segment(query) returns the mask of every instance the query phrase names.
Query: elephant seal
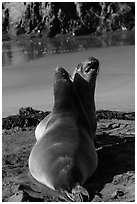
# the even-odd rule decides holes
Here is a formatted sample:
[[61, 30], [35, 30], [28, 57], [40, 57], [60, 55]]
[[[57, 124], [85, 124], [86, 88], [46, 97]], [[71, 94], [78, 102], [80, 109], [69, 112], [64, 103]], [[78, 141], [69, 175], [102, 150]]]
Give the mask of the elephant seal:
[[[56, 190], [64, 194], [69, 201], [82, 201], [81, 193], [88, 196], [88, 192], [82, 186], [85, 182], [94, 172], [97, 166], [97, 156], [94, 145], [94, 133], [91, 127], [86, 111], [86, 106], [84, 109], [84, 103], [81, 101], [77, 91], [77, 88], [70, 79], [69, 74], [62, 68], [57, 68], [55, 73], [54, 92], [54, 104], [52, 112], [49, 118], [45, 119], [46, 125], [37, 141], [32, 150], [29, 159], [29, 169], [32, 176], [39, 182], [45, 185], [54, 190]], [[90, 79], [90, 82], [94, 74], [90, 74], [91, 70], [89, 65], [89, 69], [87, 71], [88, 77], [86, 76], [84, 80]], [[82, 73], [75, 73], [82, 77]], [[74, 75], [74, 82], [77, 78]], [[94, 72], [97, 72], [96, 68]]]
[[[92, 57], [91, 57], [78, 64], [74, 71], [73, 75], [71, 79], [78, 95], [79, 98], [85, 110], [89, 120], [90, 124], [91, 125], [94, 132], [95, 133], [97, 126], [96, 114], [94, 96], [96, 82], [96, 78], [98, 74], [99, 70], [99, 62], [96, 58]], [[47, 124], [48, 121], [51, 115], [52, 114], [49, 114], [40, 122], [36, 128], [35, 132], [35, 136], [37, 140], [40, 139], [43, 134], [44, 130], [45, 131]]]
[[72, 77], [73, 81], [73, 84], [77, 92], [82, 104], [83, 105], [89, 120], [90, 124], [95, 136], [95, 134], [97, 126], [96, 112], [95, 103], [94, 97], [95, 93], [96, 80], [99, 70], [99, 62], [96, 58], [92, 57], [89, 58], [79, 64], [78, 65], [75, 69]]

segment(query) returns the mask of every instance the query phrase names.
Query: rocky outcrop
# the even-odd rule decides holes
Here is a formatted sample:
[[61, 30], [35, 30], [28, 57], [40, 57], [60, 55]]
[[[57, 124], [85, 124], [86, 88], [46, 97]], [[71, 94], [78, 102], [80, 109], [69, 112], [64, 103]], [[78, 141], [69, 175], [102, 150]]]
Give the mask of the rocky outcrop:
[[22, 108], [19, 110], [19, 114], [7, 117], [8, 118], [3, 118], [2, 127], [2, 129], [6, 129], [7, 130], [13, 128], [11, 129], [17, 128], [34, 127], [45, 117], [51, 112], [47, 111], [45, 112], [33, 109], [30, 107], [26, 107], [28, 108]]
[[[7, 117], [2, 119], [2, 129], [8, 130], [9, 129], [17, 127], [20, 128], [30, 127], [34, 127], [45, 117], [51, 112], [49, 111], [43, 112], [43, 111], [32, 109], [34, 108], [28, 107], [27, 108], [23, 108], [19, 109], [19, 114]], [[135, 112], [126, 112], [114, 111], [104, 110], [100, 110], [96, 112], [97, 118], [98, 121], [102, 119], [113, 119], [130, 120], [135, 120]]]
[[30, 33], [44, 32], [44, 36], [52, 37], [56, 36], [56, 34], [60, 33], [64, 34], [66, 33], [70, 33], [74, 35], [81, 35], [101, 33], [103, 31], [114, 31], [118, 29], [129, 30], [133, 29], [135, 25], [135, 2], [127, 2], [123, 3], [117, 2], [75, 2], [77, 3], [71, 2], [45, 2], [47, 3], [39, 2], [34, 2], [30, 3], [3, 3], [3, 25], [2, 23], [3, 28], [3, 32], [10, 32], [14, 24], [17, 29], [16, 34], [22, 34], [26, 32], [29, 34]]

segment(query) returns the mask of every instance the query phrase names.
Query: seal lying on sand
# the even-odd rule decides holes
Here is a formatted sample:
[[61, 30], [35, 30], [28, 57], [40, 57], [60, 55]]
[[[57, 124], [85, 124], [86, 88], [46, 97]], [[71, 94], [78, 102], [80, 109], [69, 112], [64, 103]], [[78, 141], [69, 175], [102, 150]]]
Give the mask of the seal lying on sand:
[[[95, 120], [95, 105], [92, 99], [94, 99], [94, 93], [96, 78], [98, 70], [98, 66], [95, 62], [96, 58], [89, 58], [86, 64], [82, 64], [80, 69], [76, 68], [74, 76], [71, 81], [69, 74], [62, 68], [56, 68], [54, 87], [54, 106], [52, 112], [49, 117], [44, 119], [41, 123], [37, 129], [36, 134], [38, 134], [37, 141], [32, 150], [29, 159], [29, 167], [31, 175], [39, 182], [47, 186], [52, 189], [57, 190], [66, 196], [66, 200], [71, 201], [82, 201], [81, 193], [88, 196], [88, 192], [82, 186], [88, 178], [92, 175], [95, 170], [97, 166], [97, 156], [94, 145], [95, 132], [96, 126], [96, 122], [90, 120], [90, 119]], [[84, 99], [86, 94], [80, 94], [79, 89], [80, 83], [86, 83], [92, 89], [88, 88], [91, 95], [89, 94], [90, 105], [88, 106]], [[88, 110], [91, 109], [90, 113], [91, 116], [88, 116]], [[39, 133], [40, 127], [42, 127], [40, 135]], [[87, 93], [86, 99], [88, 99], [88, 95]], [[92, 111], [94, 116], [92, 117]], [[84, 65], [89, 64], [86, 66]]]

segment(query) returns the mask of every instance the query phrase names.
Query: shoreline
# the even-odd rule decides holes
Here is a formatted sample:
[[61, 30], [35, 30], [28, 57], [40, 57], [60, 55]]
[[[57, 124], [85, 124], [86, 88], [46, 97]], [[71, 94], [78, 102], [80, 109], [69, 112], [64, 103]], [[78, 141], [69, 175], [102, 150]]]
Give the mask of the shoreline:
[[[57, 34], [54, 38], [50, 38], [43, 35], [44, 36], [40, 36], [32, 33], [33, 34], [22, 34], [18, 36], [9, 33], [3, 34], [2, 35], [2, 44], [7, 44], [12, 42], [13, 43], [26, 41], [35, 40], [43, 40], [41, 41], [49, 40], [53, 40], [65, 38], [74, 38], [74, 39], [86, 37], [85, 38], [91, 37], [92, 38], [97, 38], [95, 39], [99, 41], [98, 38], [104, 40], [104, 41], [106, 40], [106, 36], [109, 35], [109, 40], [113, 41], [115, 36], [112, 37], [113, 33], [115, 35], [125, 35], [125, 36], [120, 38], [124, 40], [126, 40], [123, 38], [127, 38], [127, 37], [130, 33], [134, 39], [135, 37], [135, 30], [126, 30], [118, 29], [114, 31], [102, 31], [102, 33], [97, 33], [94, 35], [90, 34], [84, 35], [75, 36], [69, 33], [63, 34]], [[120, 39], [116, 39], [119, 40], [121, 40]], [[135, 42], [134, 43], [135, 45]]]
[[[40, 121], [44, 119], [47, 115], [51, 113], [51, 111], [47, 111], [37, 110], [30, 107], [26, 107], [28, 108], [23, 108], [19, 109], [19, 113], [15, 115], [12, 115], [2, 118], [2, 130], [7, 130], [15, 128], [17, 129], [21, 128], [22, 129], [29, 127], [36, 127]], [[97, 121], [98, 121], [102, 119], [110, 119], [127, 120], [135, 120], [135, 111], [124, 111], [102, 110], [98, 110], [96, 111]]]

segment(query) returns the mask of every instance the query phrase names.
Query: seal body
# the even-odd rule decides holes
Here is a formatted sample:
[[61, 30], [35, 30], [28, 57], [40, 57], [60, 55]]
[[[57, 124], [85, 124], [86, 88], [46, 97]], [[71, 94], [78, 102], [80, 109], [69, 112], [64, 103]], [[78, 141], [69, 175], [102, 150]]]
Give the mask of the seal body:
[[91, 128], [87, 115], [81, 103], [67, 72], [62, 68], [58, 68], [55, 75], [54, 90], [54, 105], [53, 110], [47, 121], [45, 118], [46, 124], [46, 128], [42, 129], [42, 134], [37, 141], [32, 150], [29, 159], [29, 168], [32, 175], [36, 180], [52, 189], [57, 190], [71, 192], [78, 184], [83, 185], [88, 178], [92, 175], [95, 170], [97, 166], [97, 156], [94, 145], [94, 133]]
[[42, 137], [45, 130], [46, 130], [47, 124], [49, 120], [51, 114], [50, 114], [46, 116], [37, 126], [35, 130], [35, 134], [36, 140], [38, 140]]
[[76, 183], [84, 184], [84, 183], [92, 174], [95, 170], [97, 165], [97, 158], [96, 154], [95, 149], [87, 131], [82, 126], [78, 125], [78, 119], [74, 115], [70, 113], [61, 113], [53, 115], [51, 119], [47, 125], [47, 128], [45, 132], [43, 137], [39, 140], [38, 140], [33, 149], [30, 156], [29, 161], [29, 165], [31, 173], [35, 179], [53, 189], [60, 189], [71, 190]]

